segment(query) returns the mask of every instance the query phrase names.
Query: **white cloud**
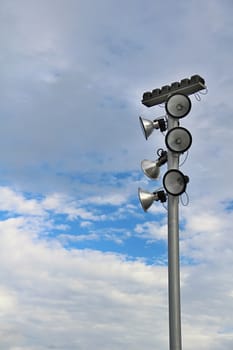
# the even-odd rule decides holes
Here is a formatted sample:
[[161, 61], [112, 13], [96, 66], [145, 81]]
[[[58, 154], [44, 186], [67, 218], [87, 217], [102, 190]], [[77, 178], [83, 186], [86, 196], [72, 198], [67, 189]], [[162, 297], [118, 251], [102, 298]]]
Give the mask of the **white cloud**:
[[98, 211], [94, 214], [95, 209], [92, 208], [92, 211], [86, 209], [74, 198], [64, 193], [57, 193], [49, 194], [40, 198], [36, 199], [32, 198], [28, 199], [22, 192], [15, 191], [9, 187], [3, 186], [0, 189], [0, 210], [4, 212], [8, 212], [8, 215], [26, 215], [37, 216], [39, 221], [40, 216], [42, 221], [45, 217], [48, 221], [49, 213], [51, 215], [62, 214], [67, 216], [68, 220], [74, 220], [78, 218], [87, 221], [85, 220], [94, 221], [103, 220], [107, 217], [103, 214], [98, 215]]
[[112, 194], [96, 196], [88, 198], [86, 201], [86, 202], [91, 203], [97, 205], [114, 205], [118, 206], [127, 202], [128, 201], [128, 197], [124, 194], [112, 193]]
[[98, 240], [99, 238], [99, 236], [95, 233], [92, 233], [88, 234], [81, 234], [77, 235], [63, 234], [59, 235], [58, 238], [63, 244], [67, 242], [72, 242], [89, 241]]
[[2, 315], [7, 314], [8, 314], [15, 311], [17, 307], [17, 301], [15, 295], [15, 293], [11, 291], [13, 290], [8, 290], [4, 288], [1, 288], [0, 291], [0, 311]]
[[107, 217], [104, 215], [96, 215], [89, 210], [87, 210], [79, 205], [78, 207], [78, 201], [73, 198], [62, 193], [54, 193], [52, 194], [47, 196], [42, 202], [42, 207], [43, 207], [48, 210], [52, 210], [54, 213], [59, 214], [66, 214], [70, 220], [73, 220], [77, 218], [80, 218], [86, 221], [87, 220], [92, 220], [94, 221], [99, 220], [103, 220]]
[[[167, 268], [163, 266], [147, 266], [141, 261], [128, 261], [124, 256], [111, 253], [105, 253], [89, 250], [74, 250], [66, 251], [59, 243], [42, 241], [33, 236], [22, 219], [14, 218], [1, 222], [0, 233], [0, 257], [1, 273], [0, 306], [4, 314], [4, 334], [8, 334], [1, 344], [4, 350], [17, 345], [23, 349], [32, 348], [36, 349], [54, 347], [68, 349], [77, 346], [84, 348], [113, 349], [125, 346], [129, 349], [163, 347], [167, 346], [168, 332], [167, 305]], [[225, 265], [224, 257], [216, 263], [182, 267], [182, 318], [184, 346], [191, 350], [203, 343], [204, 349], [211, 349], [215, 340], [218, 345], [225, 344], [225, 349], [229, 349], [232, 333], [230, 329], [232, 310], [232, 286], [229, 279], [232, 264]]]
[[0, 189], [0, 210], [4, 211], [15, 212], [16, 214], [37, 215], [43, 215], [44, 213], [43, 209], [37, 201], [38, 200], [32, 199], [25, 199], [23, 195], [14, 191], [10, 188], [1, 186]]
[[[147, 267], [139, 262], [127, 262], [124, 257], [92, 251], [65, 251], [61, 246], [54, 244], [49, 245], [38, 241], [33, 242], [27, 234], [22, 232], [16, 220], [13, 225], [1, 229], [1, 268], [4, 273], [2, 277], [2, 283], [5, 287], [3, 297], [8, 289], [14, 291], [14, 299], [8, 294], [8, 307], [5, 306], [5, 329], [11, 336], [6, 343], [5, 348], [15, 346], [43, 347], [56, 346], [66, 349], [78, 345], [84, 348], [95, 346], [106, 348], [127, 344], [135, 349], [135, 336], [141, 345], [145, 340], [137, 335], [143, 321], [143, 334], [149, 333], [154, 337], [149, 323], [152, 316], [151, 303], [163, 305], [166, 311], [166, 299], [161, 291], [166, 287], [166, 278], [162, 268]], [[20, 339], [14, 339], [13, 334], [18, 334]], [[14, 316], [14, 322], [10, 323], [12, 312]], [[165, 311], [161, 318], [165, 319]], [[146, 313], [142, 312], [145, 307]], [[3, 255], [4, 251], [9, 253]], [[161, 320], [157, 321], [159, 326]], [[146, 343], [151, 343], [148, 339]]]
[[223, 204], [214, 202], [212, 198], [208, 198], [197, 201], [193, 201], [188, 207], [183, 210], [182, 215], [185, 221], [184, 228], [181, 233], [181, 249], [184, 255], [188, 256], [198, 261], [208, 261], [212, 263], [216, 261], [220, 262], [224, 260], [228, 265], [231, 261], [231, 258], [233, 247], [230, 234], [232, 230], [232, 211], [226, 211]]
[[152, 222], [146, 222], [142, 224], [137, 224], [135, 228], [135, 232], [139, 235], [138, 236], [149, 241], [164, 240], [162, 241], [167, 240], [167, 225], [164, 225], [158, 222], [159, 221], [156, 221]]
[[80, 226], [83, 227], [90, 227], [92, 224], [92, 222], [88, 221], [84, 221], [80, 223]]

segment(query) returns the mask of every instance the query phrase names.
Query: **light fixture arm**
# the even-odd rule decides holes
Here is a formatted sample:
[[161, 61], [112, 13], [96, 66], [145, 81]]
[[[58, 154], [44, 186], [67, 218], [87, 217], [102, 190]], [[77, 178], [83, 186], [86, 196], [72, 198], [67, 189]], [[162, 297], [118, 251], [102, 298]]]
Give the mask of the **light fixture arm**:
[[166, 151], [162, 149], [161, 150], [160, 155], [157, 151], [157, 153], [159, 156], [158, 161], [157, 159], [157, 164], [159, 167], [166, 163], [167, 161], [167, 151]]
[[167, 195], [162, 189], [161, 191], [157, 191], [156, 195], [157, 193], [157, 199], [158, 197], [157, 201], [158, 200], [162, 203], [166, 202], [167, 200]]
[[154, 128], [156, 129], [160, 129], [161, 132], [163, 132], [167, 130], [167, 124], [165, 119], [163, 118], [158, 118], [160, 119], [156, 119], [152, 122], [154, 123]]

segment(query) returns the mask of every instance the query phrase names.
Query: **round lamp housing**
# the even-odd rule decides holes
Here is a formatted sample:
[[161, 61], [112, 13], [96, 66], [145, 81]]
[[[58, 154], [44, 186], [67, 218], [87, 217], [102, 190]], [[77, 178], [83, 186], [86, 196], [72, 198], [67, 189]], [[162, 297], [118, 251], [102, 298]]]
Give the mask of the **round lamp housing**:
[[190, 98], [186, 95], [179, 93], [178, 93], [170, 96], [165, 104], [165, 108], [168, 115], [176, 119], [179, 119], [184, 117], [190, 112], [191, 108], [191, 102]]
[[165, 139], [165, 142], [168, 149], [173, 152], [179, 153], [183, 153], [189, 149], [192, 143], [192, 137], [190, 132], [186, 129], [182, 127], [175, 127], [167, 132]]
[[185, 192], [187, 183], [189, 182], [189, 178], [180, 171], [176, 169], [171, 169], [166, 172], [163, 178], [163, 185], [167, 193], [174, 196], [178, 196]]

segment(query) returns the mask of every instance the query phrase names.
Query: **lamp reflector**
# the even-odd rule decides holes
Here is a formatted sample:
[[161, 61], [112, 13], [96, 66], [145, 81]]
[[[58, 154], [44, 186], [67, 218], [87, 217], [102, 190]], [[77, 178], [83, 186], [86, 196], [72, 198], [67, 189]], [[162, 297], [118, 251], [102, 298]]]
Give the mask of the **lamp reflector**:
[[142, 207], [144, 211], [147, 211], [155, 200], [156, 201], [166, 202], [166, 195], [164, 191], [163, 190], [152, 193], [149, 192], [141, 189], [142, 188], [138, 188], [138, 196]]
[[140, 117], [139, 118], [141, 127], [143, 132], [146, 139], [150, 136], [154, 129], [154, 123], [151, 121], [147, 119]]
[[191, 106], [191, 101], [189, 97], [183, 94], [179, 94], [174, 94], [169, 97], [165, 105], [165, 108], [168, 115], [174, 118], [178, 118], [179, 119], [184, 117], [190, 112]]
[[157, 161], [143, 160], [141, 163], [141, 167], [146, 176], [147, 176], [152, 179], [157, 179], [159, 176], [160, 172], [160, 168]]
[[140, 187], [138, 190], [138, 194], [141, 205], [144, 211], [147, 211], [152, 204], [154, 200], [154, 194], [144, 190], [143, 191]]
[[166, 135], [165, 142], [167, 147], [170, 151], [178, 153], [182, 153], [188, 150], [190, 147], [192, 143], [192, 137], [190, 132], [186, 129], [182, 127], [176, 127], [170, 130], [169, 130], [167, 134]]
[[149, 136], [150, 136], [154, 129], [160, 129], [161, 132], [166, 131], [167, 127], [167, 125], [165, 119], [161, 118], [156, 119], [153, 121], [140, 117], [139, 118], [141, 127], [144, 135], [147, 140]]
[[189, 180], [190, 179], [186, 176], [180, 171], [175, 169], [171, 169], [166, 172], [163, 178], [163, 185], [167, 193], [168, 193], [174, 196], [178, 196], [185, 192], [187, 183]]

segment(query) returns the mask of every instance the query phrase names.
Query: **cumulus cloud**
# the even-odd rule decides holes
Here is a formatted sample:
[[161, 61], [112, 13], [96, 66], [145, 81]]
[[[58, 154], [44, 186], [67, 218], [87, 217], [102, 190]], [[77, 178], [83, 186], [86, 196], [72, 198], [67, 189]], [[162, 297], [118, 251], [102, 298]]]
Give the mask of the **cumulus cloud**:
[[[0, 308], [4, 318], [4, 326], [1, 332], [4, 339], [1, 343], [4, 350], [17, 345], [23, 349], [32, 348], [36, 349], [53, 347], [64, 349], [71, 349], [78, 346], [88, 349], [94, 347], [108, 349], [109, 347], [116, 349], [126, 344], [129, 349], [139, 349], [146, 346], [151, 349], [155, 346], [166, 347], [168, 331], [167, 308], [167, 266], [149, 266], [141, 261], [131, 261], [124, 255], [90, 250], [64, 249], [58, 240], [44, 242], [29, 230], [23, 219], [14, 218], [1, 221], [0, 232], [0, 256], [2, 276], [2, 286], [0, 290]], [[187, 266], [181, 268], [182, 306], [182, 315], [185, 345], [189, 350], [202, 343], [207, 350], [218, 344], [225, 344], [223, 349], [229, 349], [232, 332], [229, 328], [232, 312], [232, 287], [228, 277], [231, 272], [231, 264], [224, 265], [225, 261], [224, 257], [211, 265], [205, 263], [194, 266]]]
[[39, 204], [36, 199], [25, 199], [23, 195], [20, 193], [18, 193], [10, 188], [5, 186], [1, 186], [0, 189], [0, 210], [3, 211], [14, 212], [17, 214], [38, 215], [42, 215], [43, 213], [43, 209]]
[[[158, 304], [160, 309], [166, 310], [166, 299], [163, 292], [166, 287], [166, 277], [162, 268], [150, 267], [138, 262], [129, 262], [124, 256], [85, 250], [81, 251], [73, 250], [68, 252], [58, 244], [53, 243], [47, 244], [37, 240], [33, 242], [28, 234], [21, 230], [19, 222], [15, 221], [1, 232], [1, 265], [4, 270], [2, 284], [6, 286], [0, 292], [1, 301], [0, 305], [4, 304], [1, 310], [4, 314], [4, 332], [9, 334], [9, 340], [5, 339], [4, 349], [14, 346], [43, 348], [55, 347], [67, 349], [79, 346], [86, 348], [97, 346], [107, 349], [111, 346], [114, 348], [126, 344], [135, 349], [135, 338], [144, 342], [137, 333], [139, 329], [144, 335], [149, 334], [154, 337], [150, 323], [152, 316], [151, 303]], [[152, 340], [147, 339], [148, 347]], [[167, 312], [163, 312], [163, 321]], [[165, 333], [162, 342], [167, 339]], [[146, 313], [141, 312], [145, 307]], [[137, 303], [142, 306], [136, 308]], [[154, 293], [156, 287], [158, 292]], [[158, 326], [160, 321], [158, 317]]]
[[152, 241], [159, 240], [167, 240], [167, 225], [162, 225], [162, 224], [155, 221], [156, 222], [144, 222], [146, 223], [136, 225], [135, 230], [136, 233], [143, 238], [149, 241], [152, 240]]

